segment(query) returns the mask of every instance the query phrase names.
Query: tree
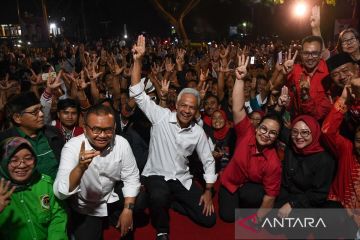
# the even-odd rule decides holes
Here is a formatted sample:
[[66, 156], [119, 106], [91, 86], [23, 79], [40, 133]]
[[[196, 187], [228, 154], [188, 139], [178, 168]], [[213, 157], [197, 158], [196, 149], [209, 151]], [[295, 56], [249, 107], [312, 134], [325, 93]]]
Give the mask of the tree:
[[189, 12], [197, 6], [200, 1], [201, 0], [188, 0], [184, 1], [174, 0], [151, 0], [155, 7], [160, 13], [176, 30], [180, 37], [186, 45], [187, 43], [188, 45], [189, 41], [188, 36], [186, 30], [184, 26], [184, 19]]

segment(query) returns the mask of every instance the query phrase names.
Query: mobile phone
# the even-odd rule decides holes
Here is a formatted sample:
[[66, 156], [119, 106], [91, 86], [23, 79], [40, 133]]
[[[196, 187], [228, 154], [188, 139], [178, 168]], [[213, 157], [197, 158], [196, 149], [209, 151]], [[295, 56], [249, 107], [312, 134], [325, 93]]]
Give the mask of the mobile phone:
[[250, 59], [250, 64], [253, 64], [251, 65], [255, 64], [255, 56], [251, 56]]
[[282, 51], [281, 51], [279, 52], [278, 53], [278, 63], [280, 63], [281, 65], [282, 61]]
[[49, 77], [49, 76], [53, 78], [57, 77], [56, 76], [56, 72], [52, 72], [48, 73], [43, 73], [42, 75], [42, 79], [43, 81], [47, 81]]

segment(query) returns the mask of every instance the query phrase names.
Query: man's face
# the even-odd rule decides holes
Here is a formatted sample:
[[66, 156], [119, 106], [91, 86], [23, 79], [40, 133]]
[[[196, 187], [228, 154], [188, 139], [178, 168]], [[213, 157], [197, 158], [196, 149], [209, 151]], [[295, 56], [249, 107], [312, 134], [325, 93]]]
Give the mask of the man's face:
[[356, 134], [355, 133], [354, 145], [354, 149], [355, 153], [357, 156], [360, 162], [360, 128], [358, 128]]
[[113, 138], [115, 129], [115, 122], [114, 117], [110, 114], [105, 115], [105, 114], [101, 115], [91, 114], [87, 117], [84, 131], [86, 136], [89, 141], [93, 147], [97, 150], [102, 150], [106, 148], [110, 143]]
[[358, 71], [358, 65], [356, 64], [350, 63], [346, 63], [331, 71], [331, 77], [336, 85], [337, 86], [343, 88], [344, 88], [345, 85], [350, 84], [351, 79], [354, 78], [358, 77], [359, 72]]
[[32, 131], [35, 131], [42, 128], [44, 125], [44, 115], [42, 111], [42, 107], [41, 104], [37, 104], [29, 107], [24, 110], [20, 113], [13, 114], [13, 118], [16, 123], [22, 127], [26, 129], [28, 129]]
[[303, 66], [305, 67], [307, 71], [311, 71], [315, 69], [315, 68], [318, 64], [320, 60], [321, 54], [321, 45], [319, 42], [313, 41], [315, 42], [306, 42], [303, 44], [302, 51], [301, 55], [302, 61]]
[[208, 97], [204, 103], [204, 110], [206, 114], [206, 115], [211, 116], [213, 115], [214, 111], [220, 109], [217, 99], [213, 97], [209, 97], [209, 99]]
[[73, 128], [76, 124], [78, 120], [78, 112], [76, 108], [72, 107], [68, 107], [68, 108], [59, 111], [57, 115], [62, 125], [69, 128]]
[[193, 94], [185, 93], [181, 95], [181, 97], [176, 104], [177, 116], [178, 121], [180, 126], [183, 127], [188, 127], [190, 123], [193, 119], [196, 113], [198, 107], [197, 104], [197, 99]]

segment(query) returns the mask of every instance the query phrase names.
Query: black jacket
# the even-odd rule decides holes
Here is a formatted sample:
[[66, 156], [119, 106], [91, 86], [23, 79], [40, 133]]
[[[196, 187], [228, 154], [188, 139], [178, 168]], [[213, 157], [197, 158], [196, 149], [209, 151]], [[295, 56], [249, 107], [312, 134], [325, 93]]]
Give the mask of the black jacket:
[[[43, 132], [48, 141], [50, 148], [52, 149], [57, 160], [60, 162], [61, 151], [64, 145], [64, 141], [62, 136], [58, 129], [52, 126], [45, 125], [40, 131], [44, 131]], [[17, 131], [15, 127], [14, 127], [0, 133], [0, 142], [7, 138], [11, 137], [20, 136], [18, 131]]]

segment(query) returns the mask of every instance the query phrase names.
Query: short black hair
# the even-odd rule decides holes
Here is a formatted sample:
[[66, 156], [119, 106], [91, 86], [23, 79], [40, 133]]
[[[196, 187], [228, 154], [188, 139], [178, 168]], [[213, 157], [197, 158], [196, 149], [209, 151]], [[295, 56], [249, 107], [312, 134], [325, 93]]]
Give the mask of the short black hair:
[[283, 122], [281, 117], [277, 114], [271, 113], [269, 114], [267, 114], [262, 118], [260, 123], [258, 124], [260, 125], [267, 119], [275, 121], [279, 124], [279, 129], [280, 131], [283, 125]]
[[303, 45], [306, 43], [317, 42], [320, 44], [321, 48], [322, 51], [323, 47], [323, 41], [322, 37], [313, 35], [309, 35], [302, 39], [302, 47], [303, 49]]
[[204, 102], [205, 102], [210, 98], [215, 98], [218, 104], [220, 104], [219, 98], [215, 95], [210, 93], [207, 93], [204, 98]]
[[113, 116], [114, 118], [114, 125], [115, 123], [115, 114], [112, 108], [104, 105], [102, 104], [97, 104], [89, 108], [85, 114], [84, 120], [86, 124], [87, 123], [88, 117], [89, 115], [94, 114], [98, 116], [101, 115], [107, 115], [109, 114]]
[[78, 103], [79, 102], [73, 99], [67, 98], [65, 99], [60, 99], [57, 104], [57, 111], [59, 112], [60, 110], [64, 110], [70, 107], [76, 109], [79, 114], [80, 110], [80, 104]]

